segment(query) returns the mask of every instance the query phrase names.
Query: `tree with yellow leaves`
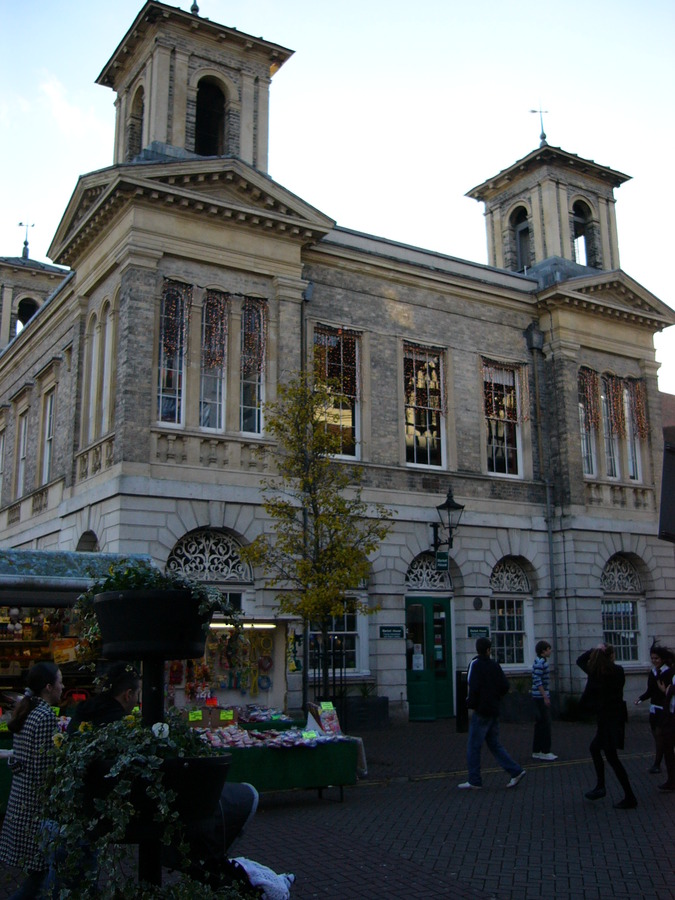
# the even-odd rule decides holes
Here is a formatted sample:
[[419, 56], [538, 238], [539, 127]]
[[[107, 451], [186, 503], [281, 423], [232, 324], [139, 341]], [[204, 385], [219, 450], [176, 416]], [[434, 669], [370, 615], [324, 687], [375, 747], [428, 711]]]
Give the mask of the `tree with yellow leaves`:
[[[335, 417], [343, 403], [338, 386], [302, 371], [280, 386], [277, 400], [265, 406], [266, 432], [277, 441], [276, 476], [263, 482], [264, 508], [270, 520], [270, 529], [240, 551], [242, 558], [250, 564], [261, 567], [268, 577], [268, 586], [280, 588], [277, 597], [280, 612], [300, 617], [306, 630], [310, 623], [321, 631], [323, 646], [327, 646], [333, 616], [342, 616], [349, 597], [349, 612], [372, 614], [378, 608], [356, 598], [352, 594], [370, 575], [370, 558], [391, 529], [390, 513], [381, 504], [368, 504], [362, 498], [362, 470], [360, 466], [335, 458], [340, 451], [340, 436]], [[328, 655], [323, 653], [322, 694], [327, 697], [329, 690]], [[307, 702], [308, 673], [306, 664], [303, 668], [303, 705]]]

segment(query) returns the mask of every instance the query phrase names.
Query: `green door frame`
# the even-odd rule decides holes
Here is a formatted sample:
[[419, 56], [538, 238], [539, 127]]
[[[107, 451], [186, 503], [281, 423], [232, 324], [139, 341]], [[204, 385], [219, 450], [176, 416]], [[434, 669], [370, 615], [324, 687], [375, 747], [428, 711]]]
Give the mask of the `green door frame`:
[[406, 617], [406, 679], [410, 721], [430, 721], [454, 716], [454, 669], [452, 655], [451, 596], [430, 596], [405, 597]]

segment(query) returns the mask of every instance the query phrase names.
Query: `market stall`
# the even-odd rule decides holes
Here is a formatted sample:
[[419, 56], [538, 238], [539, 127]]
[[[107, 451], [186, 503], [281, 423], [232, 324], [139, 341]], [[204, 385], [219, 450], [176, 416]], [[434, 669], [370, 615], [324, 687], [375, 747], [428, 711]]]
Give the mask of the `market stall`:
[[356, 783], [360, 744], [358, 740], [338, 733], [327, 733], [305, 727], [269, 728], [246, 728], [237, 723], [225, 727], [207, 728], [202, 730], [205, 739], [215, 747], [225, 749], [232, 756], [227, 780], [234, 782], [248, 782], [261, 792], [297, 789], [315, 789], [320, 792], [326, 787], [339, 787], [342, 799], [344, 786]]

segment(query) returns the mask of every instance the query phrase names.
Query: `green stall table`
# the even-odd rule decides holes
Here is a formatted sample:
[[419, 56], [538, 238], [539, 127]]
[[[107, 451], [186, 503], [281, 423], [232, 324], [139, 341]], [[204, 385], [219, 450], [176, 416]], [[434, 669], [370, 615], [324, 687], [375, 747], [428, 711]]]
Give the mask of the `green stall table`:
[[335, 786], [340, 787], [340, 796], [343, 800], [343, 786], [356, 784], [357, 778], [357, 763], [358, 743], [355, 739], [319, 744], [313, 747], [291, 747], [287, 748], [265, 747], [228, 748], [227, 752], [232, 755], [227, 780], [233, 782], [246, 782], [252, 784], [260, 793], [265, 792], [296, 789], [317, 789], [320, 796], [324, 787]]

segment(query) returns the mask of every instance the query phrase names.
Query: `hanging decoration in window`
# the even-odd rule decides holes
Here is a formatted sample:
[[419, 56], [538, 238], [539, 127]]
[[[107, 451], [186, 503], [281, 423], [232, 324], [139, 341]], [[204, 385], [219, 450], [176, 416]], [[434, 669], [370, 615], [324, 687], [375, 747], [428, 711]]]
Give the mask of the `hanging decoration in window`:
[[208, 369], [224, 369], [227, 351], [229, 295], [220, 291], [208, 290], [205, 295], [203, 309], [203, 338], [202, 357], [204, 367]]
[[625, 557], [617, 555], [608, 561], [603, 570], [601, 578], [601, 586], [604, 593], [641, 593], [641, 583], [638, 573], [633, 565]]
[[[499, 418], [504, 411], [510, 421], [520, 423], [530, 420], [530, 409], [528, 380], [524, 375], [525, 367], [482, 358], [481, 363], [484, 392], [485, 414], [487, 418]], [[517, 384], [520, 390], [515, 390]]]
[[406, 406], [429, 410], [436, 410], [445, 416], [447, 412], [447, 406], [442, 375], [440, 350], [423, 346], [408, 342], [404, 342], [404, 379], [406, 395]]
[[193, 292], [193, 286], [165, 278], [162, 293], [161, 347], [165, 356], [170, 358], [188, 346], [188, 331]]
[[588, 430], [598, 430], [600, 422], [599, 385], [598, 373], [591, 369], [583, 367], [579, 370], [578, 382], [579, 402], [583, 405], [585, 413], [585, 424]]
[[500, 593], [529, 593], [530, 589], [529, 582], [525, 572], [519, 564], [510, 558], [499, 562], [493, 569], [490, 580], [490, 586], [492, 591]]
[[244, 297], [242, 309], [243, 328], [242, 333], [242, 375], [247, 376], [254, 374], [262, 375], [265, 361], [267, 334], [267, 302], [263, 299], [248, 297]]
[[334, 380], [340, 382], [341, 390], [346, 396], [359, 399], [357, 345], [360, 336], [358, 332], [347, 329], [343, 327], [337, 328], [318, 324], [314, 330], [314, 370], [316, 378], [321, 381]]
[[623, 438], [626, 436], [626, 428], [624, 404], [624, 380], [616, 375], [607, 373], [603, 375], [603, 388], [605, 393], [612, 432], [616, 435]]
[[625, 386], [629, 396], [629, 407], [632, 418], [633, 429], [635, 434], [644, 441], [648, 436], [649, 432], [647, 410], [647, 402], [645, 386], [643, 379], [625, 379]]

